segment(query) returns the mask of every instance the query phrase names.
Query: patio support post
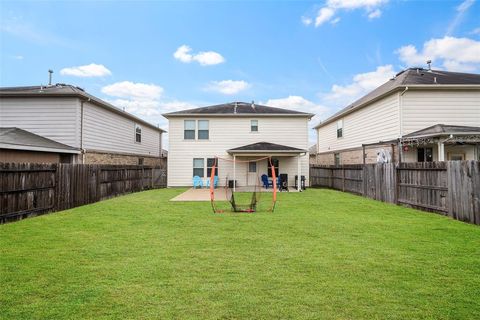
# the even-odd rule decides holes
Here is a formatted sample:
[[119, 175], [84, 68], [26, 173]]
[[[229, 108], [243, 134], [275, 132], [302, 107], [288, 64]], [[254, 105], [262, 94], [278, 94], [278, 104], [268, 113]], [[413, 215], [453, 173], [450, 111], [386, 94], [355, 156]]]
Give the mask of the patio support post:
[[438, 142], [438, 161], [445, 161], [445, 154], [444, 145], [443, 141], [439, 141], [441, 142]]
[[234, 155], [233, 160], [234, 158], [233, 167], [233, 192], [237, 191], [236, 190], [236, 155]]
[[300, 153], [297, 157], [297, 169], [298, 173], [297, 184], [297, 190], [300, 191], [301, 191], [301, 170]]

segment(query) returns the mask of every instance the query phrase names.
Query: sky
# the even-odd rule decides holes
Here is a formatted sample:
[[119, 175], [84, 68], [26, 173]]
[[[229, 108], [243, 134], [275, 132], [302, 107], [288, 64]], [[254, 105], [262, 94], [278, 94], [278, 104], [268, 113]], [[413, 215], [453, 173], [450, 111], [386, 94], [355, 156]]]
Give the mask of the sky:
[[[480, 1], [472, 0], [455, 1], [357, 0], [291, 1], [168, 1], [0, 1], [0, 87], [48, 84], [48, 69], [54, 70], [53, 82], [75, 85], [166, 130], [169, 124], [162, 113], [235, 101], [251, 102], [315, 113], [311, 127], [388, 80], [398, 72], [409, 67], [426, 67], [426, 60], [432, 59], [432, 69], [476, 73], [480, 73]], [[310, 130], [311, 145], [315, 140], [315, 132]]]

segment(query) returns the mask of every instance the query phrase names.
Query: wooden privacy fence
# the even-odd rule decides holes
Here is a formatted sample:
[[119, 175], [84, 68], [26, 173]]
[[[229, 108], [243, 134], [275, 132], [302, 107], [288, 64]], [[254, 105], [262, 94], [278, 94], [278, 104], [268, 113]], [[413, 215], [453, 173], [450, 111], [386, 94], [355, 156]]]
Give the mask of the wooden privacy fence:
[[424, 162], [420, 163], [382, 164], [351, 165], [335, 166], [322, 166], [314, 165], [310, 167], [310, 183], [312, 187], [325, 187], [353, 193], [384, 202], [394, 203], [419, 209], [443, 214], [459, 220], [476, 224], [480, 224], [480, 161], [450, 161], [448, 162]]
[[27, 217], [55, 211], [67, 209], [95, 202], [122, 194], [140, 191], [149, 189], [166, 187], [166, 169], [158, 167], [127, 165], [52, 164], [12, 164], [0, 163], [0, 223], [17, 220]]

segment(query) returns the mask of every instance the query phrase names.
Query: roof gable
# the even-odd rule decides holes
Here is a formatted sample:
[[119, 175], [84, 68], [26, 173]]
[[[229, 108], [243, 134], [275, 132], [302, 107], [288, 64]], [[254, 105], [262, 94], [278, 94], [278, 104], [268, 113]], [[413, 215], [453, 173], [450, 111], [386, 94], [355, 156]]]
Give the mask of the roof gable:
[[399, 73], [383, 84], [339, 111], [317, 125], [314, 128], [318, 128], [337, 119], [342, 115], [352, 110], [372, 102], [397, 90], [410, 86], [425, 86], [438, 87], [441, 85], [473, 85], [476, 86], [477, 84], [480, 91], [480, 74], [473, 74], [443, 71], [439, 70], [428, 70], [420, 68], [409, 68]]
[[0, 87], [0, 97], [50, 97], [57, 96], [66, 97], [76, 97], [87, 100], [103, 108], [123, 116], [157, 131], [164, 132], [166, 131], [146, 121], [111, 104], [86, 92], [82, 88], [71, 85], [58, 83], [58, 84], [46, 86], [34, 86], [12, 87]]

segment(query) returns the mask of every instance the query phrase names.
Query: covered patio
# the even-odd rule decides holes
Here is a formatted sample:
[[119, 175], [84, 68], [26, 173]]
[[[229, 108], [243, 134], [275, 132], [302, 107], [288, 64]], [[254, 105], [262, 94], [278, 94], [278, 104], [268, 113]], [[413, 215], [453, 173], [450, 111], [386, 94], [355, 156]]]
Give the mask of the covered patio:
[[[231, 157], [232, 185], [234, 192], [245, 190], [248, 191], [254, 186], [264, 185], [261, 176], [266, 175], [269, 182], [273, 182], [272, 177], [271, 166], [273, 165], [276, 176], [284, 175], [286, 179], [289, 191], [292, 186], [296, 186], [295, 190], [301, 191], [301, 183], [296, 184], [295, 176], [300, 177], [304, 176], [306, 186], [308, 177], [308, 160], [306, 156], [308, 150], [267, 142], [258, 142], [255, 143], [226, 150]], [[263, 191], [270, 191], [268, 188]]]
[[411, 133], [402, 137], [400, 142], [403, 162], [453, 161], [458, 160], [480, 160], [480, 127], [461, 126], [439, 124], [420, 130]]

